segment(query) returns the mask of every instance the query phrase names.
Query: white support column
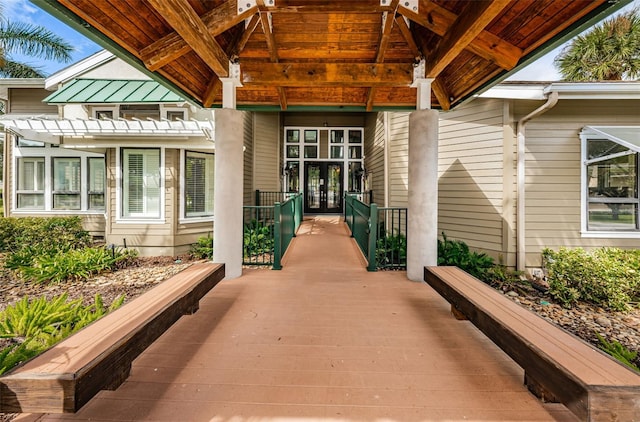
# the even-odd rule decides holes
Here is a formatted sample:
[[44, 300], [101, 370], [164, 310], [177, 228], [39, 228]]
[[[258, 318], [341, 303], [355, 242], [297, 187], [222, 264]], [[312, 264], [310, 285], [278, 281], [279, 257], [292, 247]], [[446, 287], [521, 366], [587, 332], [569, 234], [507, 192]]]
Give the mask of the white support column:
[[409, 137], [408, 196], [407, 268], [407, 275], [410, 280], [417, 281], [423, 281], [424, 275], [424, 266], [437, 266], [437, 225], [438, 203], [438, 140], [439, 126], [438, 111], [427, 109], [413, 111], [409, 117]]
[[225, 264], [226, 279], [239, 277], [242, 273], [243, 211], [243, 137], [244, 112], [231, 109], [224, 108], [215, 110], [215, 170], [214, 193], [214, 262]]
[[236, 88], [243, 86], [240, 79], [240, 65], [237, 63], [229, 62], [229, 78], [219, 78], [222, 83], [222, 108], [235, 109], [236, 107]]

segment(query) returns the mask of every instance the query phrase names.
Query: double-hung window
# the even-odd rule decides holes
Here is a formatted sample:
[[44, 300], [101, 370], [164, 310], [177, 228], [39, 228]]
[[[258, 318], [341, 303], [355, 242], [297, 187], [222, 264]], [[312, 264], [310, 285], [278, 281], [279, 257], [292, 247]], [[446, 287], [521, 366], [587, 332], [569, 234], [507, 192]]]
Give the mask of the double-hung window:
[[126, 148], [122, 150], [122, 218], [130, 218], [157, 219], [161, 217], [161, 176], [160, 149], [155, 148], [151, 149]]
[[613, 235], [628, 232], [640, 232], [639, 212], [640, 208], [639, 187], [639, 174], [640, 128], [618, 127], [587, 127], [581, 132], [583, 156], [583, 233], [589, 234], [606, 233]]
[[53, 157], [53, 209], [68, 210], [77, 210], [81, 209], [81, 157], [75, 157], [69, 158], [63, 157]]
[[17, 207], [23, 209], [44, 209], [45, 205], [45, 157], [21, 157], [17, 159]]
[[210, 154], [188, 151], [185, 154], [184, 198], [185, 218], [202, 217], [209, 217], [213, 215], [214, 170], [214, 155]]
[[105, 178], [106, 174], [105, 169], [105, 162], [103, 158], [92, 157], [88, 159], [88, 187], [87, 191], [88, 201], [88, 210], [105, 210]]

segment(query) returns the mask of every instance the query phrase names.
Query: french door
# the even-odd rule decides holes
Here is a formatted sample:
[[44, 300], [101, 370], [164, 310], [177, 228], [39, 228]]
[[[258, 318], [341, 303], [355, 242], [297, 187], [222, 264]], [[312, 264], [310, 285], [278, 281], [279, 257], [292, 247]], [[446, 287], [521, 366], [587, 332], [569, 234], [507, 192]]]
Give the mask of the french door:
[[305, 179], [306, 187], [305, 192], [304, 213], [342, 213], [343, 179], [343, 163], [337, 162], [305, 162]]

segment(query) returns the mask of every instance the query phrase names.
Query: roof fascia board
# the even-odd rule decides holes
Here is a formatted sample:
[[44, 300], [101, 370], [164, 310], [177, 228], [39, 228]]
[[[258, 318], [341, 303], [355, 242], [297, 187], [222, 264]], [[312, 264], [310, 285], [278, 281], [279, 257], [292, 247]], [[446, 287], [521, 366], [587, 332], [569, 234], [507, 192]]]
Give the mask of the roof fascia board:
[[58, 89], [59, 85], [67, 82], [90, 70], [91, 70], [115, 58], [114, 54], [106, 50], [103, 50], [51, 75], [45, 79], [45, 89], [50, 90]]
[[187, 92], [178, 87], [162, 76], [147, 69], [142, 62], [126, 50], [98, 31], [93, 28], [86, 22], [82, 20], [55, 0], [28, 0], [32, 3], [61, 21], [97, 44], [114, 53], [116, 56], [135, 68], [174, 92], [192, 104], [203, 107], [202, 103]]
[[545, 89], [546, 85], [540, 84], [532, 84], [524, 83], [520, 85], [502, 85], [498, 84], [477, 96], [483, 98], [516, 99], [523, 100], [546, 100]]
[[545, 88], [545, 94], [552, 92], [558, 92], [560, 99], [640, 99], [640, 82], [603, 82], [581, 83], [570, 83], [563, 82], [559, 83], [553, 83]]
[[503, 81], [510, 76], [516, 73], [574, 37], [578, 35], [617, 11], [631, 3], [633, 0], [616, 0], [612, 3], [606, 2], [566, 30], [557, 35], [548, 42], [544, 48], [539, 48], [521, 59], [518, 65], [510, 71], [503, 71], [493, 78], [490, 79], [474, 91], [470, 92], [454, 105], [458, 106], [471, 100], [478, 95], [483, 93], [494, 85]]

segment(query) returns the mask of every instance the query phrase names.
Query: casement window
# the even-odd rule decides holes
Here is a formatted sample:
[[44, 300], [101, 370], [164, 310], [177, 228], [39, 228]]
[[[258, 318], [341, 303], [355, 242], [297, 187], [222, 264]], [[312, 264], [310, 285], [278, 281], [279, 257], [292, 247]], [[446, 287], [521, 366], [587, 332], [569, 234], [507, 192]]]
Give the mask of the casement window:
[[64, 157], [53, 157], [53, 209], [58, 210], [77, 210], [81, 209], [81, 157], [68, 158]]
[[88, 199], [88, 210], [105, 210], [105, 182], [106, 176], [104, 159], [100, 157], [101, 158], [88, 158], [88, 189], [87, 193]]
[[122, 196], [122, 217], [135, 219], [139, 218], [148, 219], [157, 219], [161, 217], [161, 195], [162, 185], [161, 176], [160, 149], [146, 149], [128, 148], [122, 150], [122, 184], [121, 188]]
[[23, 209], [28, 209], [41, 210], [45, 208], [45, 157], [21, 157], [17, 159], [17, 188], [16, 192], [17, 203], [17, 207]]
[[214, 174], [214, 155], [210, 154], [187, 151], [185, 154], [184, 177], [184, 218], [203, 217], [209, 217], [213, 215]]
[[614, 237], [619, 234], [640, 232], [639, 209], [639, 176], [640, 128], [616, 127], [587, 127], [581, 132], [583, 161], [582, 172], [583, 197], [582, 228], [583, 234], [604, 234]]

